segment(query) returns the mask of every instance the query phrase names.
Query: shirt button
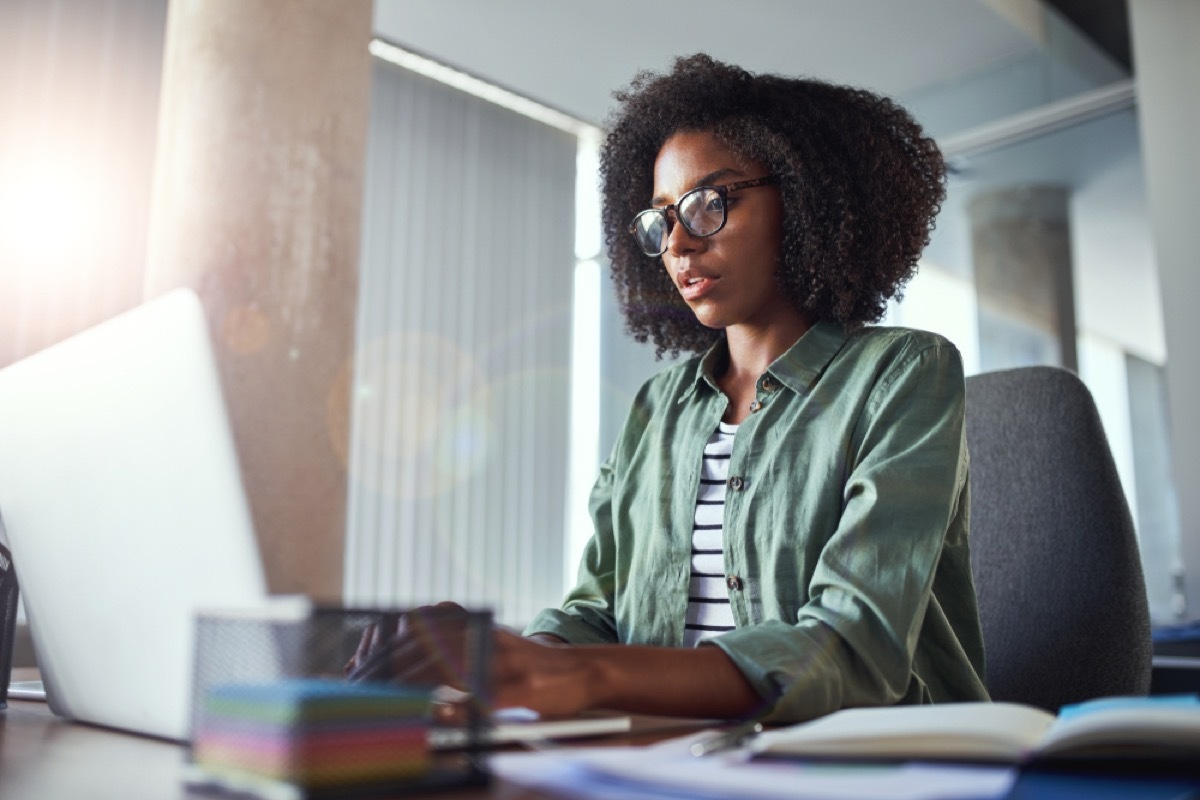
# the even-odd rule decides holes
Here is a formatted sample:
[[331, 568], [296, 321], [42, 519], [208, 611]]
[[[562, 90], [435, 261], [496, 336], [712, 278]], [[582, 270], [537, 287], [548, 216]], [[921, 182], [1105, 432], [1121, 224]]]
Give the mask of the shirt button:
[[751, 402], [749, 407], [751, 412], [755, 413], [762, 409], [763, 405], [759, 400], [755, 400]]
[[727, 481], [727, 488], [733, 491], [741, 491], [744, 487], [744, 478], [737, 476], [732, 476]]
[[727, 586], [730, 591], [741, 591], [743, 587], [743, 580], [738, 576], [732, 575], [727, 577]]
[[764, 391], [773, 392], [777, 390], [780, 385], [770, 377], [764, 377], [761, 383], [761, 387]]

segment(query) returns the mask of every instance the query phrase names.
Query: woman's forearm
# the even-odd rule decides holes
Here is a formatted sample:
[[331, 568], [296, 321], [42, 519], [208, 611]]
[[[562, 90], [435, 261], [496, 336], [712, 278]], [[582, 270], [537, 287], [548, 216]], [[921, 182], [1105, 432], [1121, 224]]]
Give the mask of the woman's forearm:
[[597, 707], [619, 709], [639, 713], [679, 716], [730, 718], [749, 716], [761, 709], [763, 701], [727, 655], [718, 647], [676, 648], [640, 646], [600, 645], [575, 647], [579, 656], [595, 664], [598, 680], [595, 687]]
[[495, 673], [498, 704], [526, 706], [549, 715], [567, 715], [590, 709], [605, 708], [645, 714], [721, 718], [736, 718], [752, 715], [763, 707], [763, 701], [725, 653], [716, 647], [678, 648], [621, 645], [559, 645], [502, 633], [495, 643]]

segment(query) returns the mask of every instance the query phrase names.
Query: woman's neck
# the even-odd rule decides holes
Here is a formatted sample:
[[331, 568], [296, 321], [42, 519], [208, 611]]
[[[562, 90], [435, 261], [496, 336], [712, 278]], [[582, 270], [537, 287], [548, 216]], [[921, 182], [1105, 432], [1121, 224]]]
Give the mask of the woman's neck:
[[794, 345], [812, 325], [807, 316], [797, 312], [767, 327], [731, 326], [725, 330], [729, 359], [724, 375], [747, 377], [752, 382], [757, 380], [775, 360]]
[[774, 361], [791, 347], [812, 326], [807, 317], [797, 314], [768, 327], [752, 328], [745, 326], [731, 326], [725, 330], [728, 353], [728, 360], [717, 379], [717, 384], [730, 402], [722, 421], [732, 424], [740, 424], [750, 412], [751, 403], [755, 398], [758, 379]]

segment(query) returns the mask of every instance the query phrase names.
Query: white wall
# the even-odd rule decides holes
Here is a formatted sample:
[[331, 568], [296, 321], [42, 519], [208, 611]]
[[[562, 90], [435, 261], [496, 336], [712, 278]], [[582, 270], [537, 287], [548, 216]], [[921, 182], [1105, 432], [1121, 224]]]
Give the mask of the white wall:
[[1075, 264], [1076, 318], [1079, 331], [1098, 335], [1147, 360], [1161, 365], [1167, 361], [1159, 281], [1145, 192], [1141, 155], [1137, 141], [1132, 141], [1123, 156], [1076, 186], [1071, 196], [1070, 215], [1072, 256]]
[[1200, 207], [1200, 149], [1195, 146], [1200, 125], [1200, 47], [1200, 4], [1192, 0], [1129, 0], [1147, 190], [1160, 278], [1166, 344], [1168, 356], [1167, 383], [1170, 428], [1186, 583], [1187, 617], [1200, 619], [1200, 493], [1197, 486], [1200, 464], [1200, 373], [1197, 367], [1196, 343], [1200, 341], [1200, 269], [1200, 229], [1195, 210]]
[[604, 267], [602, 279], [603, 290], [601, 306], [601, 403], [599, 455], [602, 460], [607, 457], [629, 410], [633, 398], [644, 381], [673, 362], [669, 360], [656, 361], [653, 344], [638, 344], [624, 330], [624, 319], [618, 306], [613, 285], [608, 268]]

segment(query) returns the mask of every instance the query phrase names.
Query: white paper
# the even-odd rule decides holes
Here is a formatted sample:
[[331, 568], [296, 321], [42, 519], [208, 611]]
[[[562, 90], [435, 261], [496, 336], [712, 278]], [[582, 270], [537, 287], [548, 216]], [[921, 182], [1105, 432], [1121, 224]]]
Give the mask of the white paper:
[[981, 798], [1002, 797], [1012, 788], [1018, 772], [1010, 767], [916, 764], [887, 765], [807, 763], [779, 760], [751, 760], [747, 751], [733, 751], [696, 758], [687, 751], [688, 745], [706, 734], [695, 734], [648, 747], [612, 747], [576, 748], [530, 753], [502, 753], [491, 756], [493, 773], [515, 784], [599, 800], [622, 800], [633, 796], [690, 794], [703, 797], [766, 800], [871, 800], [944, 800], [964, 797]]

